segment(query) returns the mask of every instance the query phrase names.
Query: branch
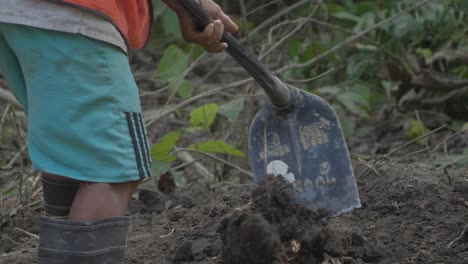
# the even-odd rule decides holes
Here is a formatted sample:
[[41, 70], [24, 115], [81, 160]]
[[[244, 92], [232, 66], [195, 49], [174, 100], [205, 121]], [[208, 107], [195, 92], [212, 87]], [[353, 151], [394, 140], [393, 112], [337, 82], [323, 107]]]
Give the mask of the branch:
[[468, 94], [468, 86], [466, 86], [452, 91], [442, 97], [438, 97], [426, 99], [422, 99], [421, 103], [427, 105], [434, 104], [439, 104], [448, 101], [453, 98], [456, 97], [462, 96], [466, 94]]
[[193, 152], [196, 153], [204, 155], [211, 158], [215, 160], [223, 163], [236, 169], [250, 177], [252, 180], [253, 176], [252, 173], [249, 172], [232, 163], [225, 160], [217, 157], [208, 153], [196, 150], [190, 149], [177, 149], [176, 152], [183, 151]]
[[468, 80], [461, 79], [457, 77], [453, 76], [449, 76], [433, 70], [424, 69], [418, 74], [413, 77], [410, 83], [411, 86], [427, 89], [434, 90], [451, 90], [459, 88], [464, 86], [468, 86]]

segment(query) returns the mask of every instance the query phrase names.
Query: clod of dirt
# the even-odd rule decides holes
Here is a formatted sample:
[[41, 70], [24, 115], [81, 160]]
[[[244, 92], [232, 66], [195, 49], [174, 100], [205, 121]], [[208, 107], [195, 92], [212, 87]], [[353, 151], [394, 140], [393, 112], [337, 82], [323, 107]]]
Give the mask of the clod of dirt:
[[138, 195], [139, 201], [141, 201], [147, 207], [143, 207], [143, 209], [142, 213], [148, 213], [155, 212], [159, 214], [160, 213], [165, 210], [165, 204], [168, 199], [162, 194], [158, 192], [153, 191], [144, 189], [140, 189]]
[[192, 250], [192, 242], [186, 241], [179, 247], [175, 249], [175, 253], [173, 257], [173, 261], [176, 262], [193, 261], [194, 259], [193, 253]]
[[351, 248], [352, 240], [352, 232], [344, 226], [339, 223], [337, 224], [332, 223], [327, 225], [321, 233], [320, 238], [321, 247], [324, 252], [333, 257], [341, 257], [346, 256], [349, 252]]
[[270, 176], [262, 178], [264, 179], [260, 186], [255, 190], [252, 193], [253, 210], [261, 213], [268, 221], [277, 226], [280, 233], [281, 240], [284, 241], [290, 240], [296, 238], [302, 234], [304, 230], [322, 226], [321, 219], [323, 219], [326, 213], [321, 211], [319, 212], [314, 211], [296, 203], [291, 185], [285, 181], [282, 177], [273, 177]]
[[159, 191], [167, 195], [173, 194], [177, 187], [177, 186], [170, 172], [168, 172], [160, 176], [158, 183], [158, 187]]
[[275, 229], [261, 214], [255, 213], [240, 213], [232, 216], [225, 220], [221, 228], [224, 229], [221, 234], [224, 247], [222, 252], [223, 258], [226, 264], [282, 264], [281, 251], [281, 243], [278, 232]]

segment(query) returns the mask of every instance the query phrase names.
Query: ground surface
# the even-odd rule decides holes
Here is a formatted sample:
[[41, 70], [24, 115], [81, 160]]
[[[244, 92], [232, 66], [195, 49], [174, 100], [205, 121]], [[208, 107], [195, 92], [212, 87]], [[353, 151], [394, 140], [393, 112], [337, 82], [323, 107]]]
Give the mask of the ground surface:
[[[259, 190], [252, 195], [253, 187], [249, 185], [216, 186], [209, 188], [195, 183], [179, 189], [171, 196], [149, 191], [140, 192], [139, 199], [132, 202], [130, 211], [135, 217], [126, 263], [142, 264], [159, 263], [331, 263], [468, 263], [468, 230], [463, 234], [463, 229], [468, 223], [468, 171], [464, 168], [449, 171], [449, 175], [431, 165], [420, 163], [399, 164], [390, 162], [379, 169], [379, 173], [364, 173], [368, 167], [358, 163], [355, 168], [363, 208], [324, 222], [314, 213], [294, 206], [284, 194], [284, 186], [277, 184], [269, 185], [274, 196], [266, 196]], [[25, 264], [36, 263], [34, 259], [36, 240], [15, 228], [20, 228], [37, 235], [37, 227], [34, 223], [40, 212], [26, 212], [18, 212], [2, 224], [0, 246], [0, 264]], [[266, 197], [273, 199], [268, 202]]]

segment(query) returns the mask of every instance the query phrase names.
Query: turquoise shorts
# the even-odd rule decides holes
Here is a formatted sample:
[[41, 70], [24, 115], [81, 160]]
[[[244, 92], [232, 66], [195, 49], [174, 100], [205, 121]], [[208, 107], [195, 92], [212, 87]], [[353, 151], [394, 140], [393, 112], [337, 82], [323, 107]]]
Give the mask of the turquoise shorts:
[[109, 44], [80, 35], [40, 29], [26, 26], [0, 23], [0, 72], [27, 112], [28, 118], [28, 146], [33, 167], [44, 172], [60, 175], [83, 181], [116, 183], [140, 180], [151, 175], [151, 162], [144, 123], [142, 117], [137, 85], [133, 78], [126, 55], [120, 49]]

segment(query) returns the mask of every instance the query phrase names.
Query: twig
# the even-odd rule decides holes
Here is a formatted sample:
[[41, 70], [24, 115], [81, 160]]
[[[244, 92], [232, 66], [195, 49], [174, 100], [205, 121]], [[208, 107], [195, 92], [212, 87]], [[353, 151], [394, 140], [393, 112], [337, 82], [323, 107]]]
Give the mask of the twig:
[[[319, 0], [313, 9], [306, 18], [300, 18], [293, 21], [299, 24], [291, 31], [288, 34], [278, 41], [277, 40], [274, 46], [273, 46], [267, 51], [259, 57], [260, 62], [266, 56], [282, 44], [288, 39], [301, 29], [302, 29], [305, 24], [310, 21], [310, 19], [315, 13], [318, 9], [319, 6], [322, 2], [322, 0]], [[280, 23], [271, 28], [269, 32], [269, 36], [270, 44], [272, 38], [271, 36], [274, 29], [280, 26], [282, 26], [281, 24], [289, 22], [287, 21]]]
[[268, 44], [270, 45], [273, 41], [273, 32], [277, 29], [284, 26], [284, 25], [295, 24], [300, 23], [305, 21], [303, 20], [307, 20], [307, 19], [303, 17], [292, 20], [287, 20], [276, 24], [269, 29], [268, 34]]
[[378, 171], [373, 164], [370, 163], [360, 158], [357, 159], [366, 165], [365, 166], [368, 168], [358, 177], [361, 177], [367, 175], [368, 171], [370, 170], [374, 172], [377, 176], [381, 177], [380, 173]]
[[199, 87], [210, 77], [217, 71], [218, 71], [224, 62], [227, 57], [228, 56], [221, 56], [221, 59], [217, 61], [215, 65], [201, 78], [197, 82], [197, 83], [193, 85], [193, 90], [195, 90]]
[[199, 162], [197, 162], [195, 158], [192, 157], [189, 152], [179, 148], [175, 148], [174, 150], [176, 155], [178, 159], [182, 160], [184, 162], [188, 163], [192, 162], [193, 165], [198, 174], [205, 180], [211, 182], [215, 181], [215, 177], [204, 165]]
[[275, 72], [282, 73], [290, 69], [295, 68], [301, 68], [309, 66], [335, 52], [345, 46], [351, 43], [383, 25], [388, 23], [403, 15], [416, 9], [426, 4], [433, 0], [423, 0], [412, 6], [389, 18], [385, 19], [361, 32], [349, 38], [323, 53], [303, 63], [293, 64], [285, 66], [275, 71]]
[[148, 126], [157, 121], [168, 115], [173, 113], [186, 106], [196, 101], [213, 95], [224, 90], [225, 90], [237, 87], [248, 83], [254, 80], [251, 76], [250, 78], [245, 79], [235, 82], [233, 82], [224, 86], [206, 91], [202, 93], [192, 97], [182, 102], [172, 109], [164, 111], [159, 115], [158, 116], [147, 121], [145, 125]]
[[[382, 156], [382, 158], [376, 161], [374, 166], [376, 167], [374, 168], [378, 168], [388, 163], [388, 162], [387, 158], [399, 150], [421, 139], [429, 136], [446, 127], [443, 125], [425, 134], [405, 143], [399, 146], [386, 154]], [[361, 173], [360, 177], [362, 177], [368, 174], [371, 169], [373, 170], [374, 167], [369, 167]], [[416, 153], [411, 153], [407, 155], [414, 154]], [[427, 148], [423, 149], [427, 151]]]
[[262, 60], [270, 53], [285, 42], [288, 39], [293, 35], [299, 30], [303, 27], [303, 25], [309, 20], [307, 19], [301, 18], [303, 19], [298, 19], [298, 21], [301, 21], [298, 25], [285, 36], [274, 44], [271, 48], [260, 56], [259, 57], [260, 62]]
[[253, 177], [252, 173], [249, 172], [230, 162], [223, 159], [221, 159], [215, 156], [208, 153], [192, 149], [180, 148], [182, 149], [177, 149], [176, 152], [181, 151], [185, 151], [192, 152], [204, 155], [211, 158], [215, 160], [223, 163], [236, 169], [245, 174], [251, 178], [253, 178]]
[[443, 125], [425, 134], [418, 137], [403, 144], [386, 154], [385, 153], [384, 157], [388, 157], [392, 155], [392, 154], [405, 147], [409, 145], [433, 134], [446, 127]]
[[198, 159], [194, 159], [194, 160], [189, 162], [183, 163], [179, 165], [172, 167], [171, 170], [178, 171], [176, 170], [180, 170], [191, 165], [196, 162], [198, 162], [203, 159], [201, 158], [196, 158]]
[[466, 132], [464, 131], [468, 131], [468, 128], [464, 128], [466, 129], [463, 129], [447, 137], [440, 143], [433, 148], [432, 147], [431, 152], [433, 152], [439, 148], [441, 146], [454, 137], [460, 134]]
[[465, 225], [462, 231], [459, 236], [452, 241], [447, 245], [448, 248], [452, 248], [451, 247], [454, 243], [462, 238], [463, 238], [464, 235], [468, 227], [468, 223], [467, 225]]
[[26, 148], [26, 145], [23, 145], [21, 148], [14, 156], [9, 162], [9, 163], [1, 168], [2, 169], [9, 169], [13, 167], [14, 161], [15, 163], [18, 158], [19, 158]]
[[27, 141], [23, 135], [22, 130], [20, 126], [20, 120], [19, 122], [18, 117], [15, 111], [9, 111], [10, 115], [10, 119], [13, 125], [15, 126], [17, 135], [23, 145], [27, 145]]
[[286, 79], [288, 82], [303, 83], [311, 82], [323, 77], [329, 74], [334, 71], [335, 71], [335, 68], [331, 68], [326, 71], [318, 75], [311, 78], [305, 79]]
[[[205, 52], [195, 60], [182, 74], [178, 76], [174, 82], [171, 83], [173, 84], [177, 84], [177, 83], [182, 81], [185, 77], [201, 60], [207, 53], [208, 52]], [[175, 87], [169, 96], [162, 108], [163, 110], [164, 111], [168, 106], [171, 101], [177, 92], [178, 88], [179, 87]]]
[[13, 93], [7, 90], [3, 87], [0, 84], [0, 100], [2, 100], [8, 103], [11, 103], [14, 107], [18, 109], [23, 110], [23, 108], [22, 106], [13, 94]]
[[402, 157], [397, 159], [395, 162], [398, 163], [402, 160], [403, 160], [411, 156], [417, 155], [418, 154], [429, 150], [429, 147], [427, 146], [421, 149], [407, 154]]
[[281, 2], [281, 0], [276, 0], [272, 1], [263, 5], [257, 7], [253, 9], [246, 14], [246, 16], [252, 15], [254, 13], [271, 5]]
[[160, 238], [166, 238], [170, 236], [175, 232], [175, 228], [173, 228], [170, 233], [169, 233], [165, 235], [161, 235]]
[[275, 21], [279, 18], [304, 5], [313, 1], [310, 0], [303, 0], [295, 4], [288, 7], [274, 15], [266, 20], [261, 24], [251, 31], [247, 37], [241, 40], [241, 42], [245, 42], [248, 36], [249, 37], [255, 36], [267, 26]]
[[4, 138], [3, 137], [2, 134], [3, 136], [3, 126], [7, 115], [11, 107], [11, 106], [9, 103], [6, 107], [4, 112], [0, 121], [0, 139]]
[[31, 233], [27, 231], [17, 227], [15, 227], [14, 230], [16, 230], [35, 239], [38, 240], [39, 240], [39, 236]]

